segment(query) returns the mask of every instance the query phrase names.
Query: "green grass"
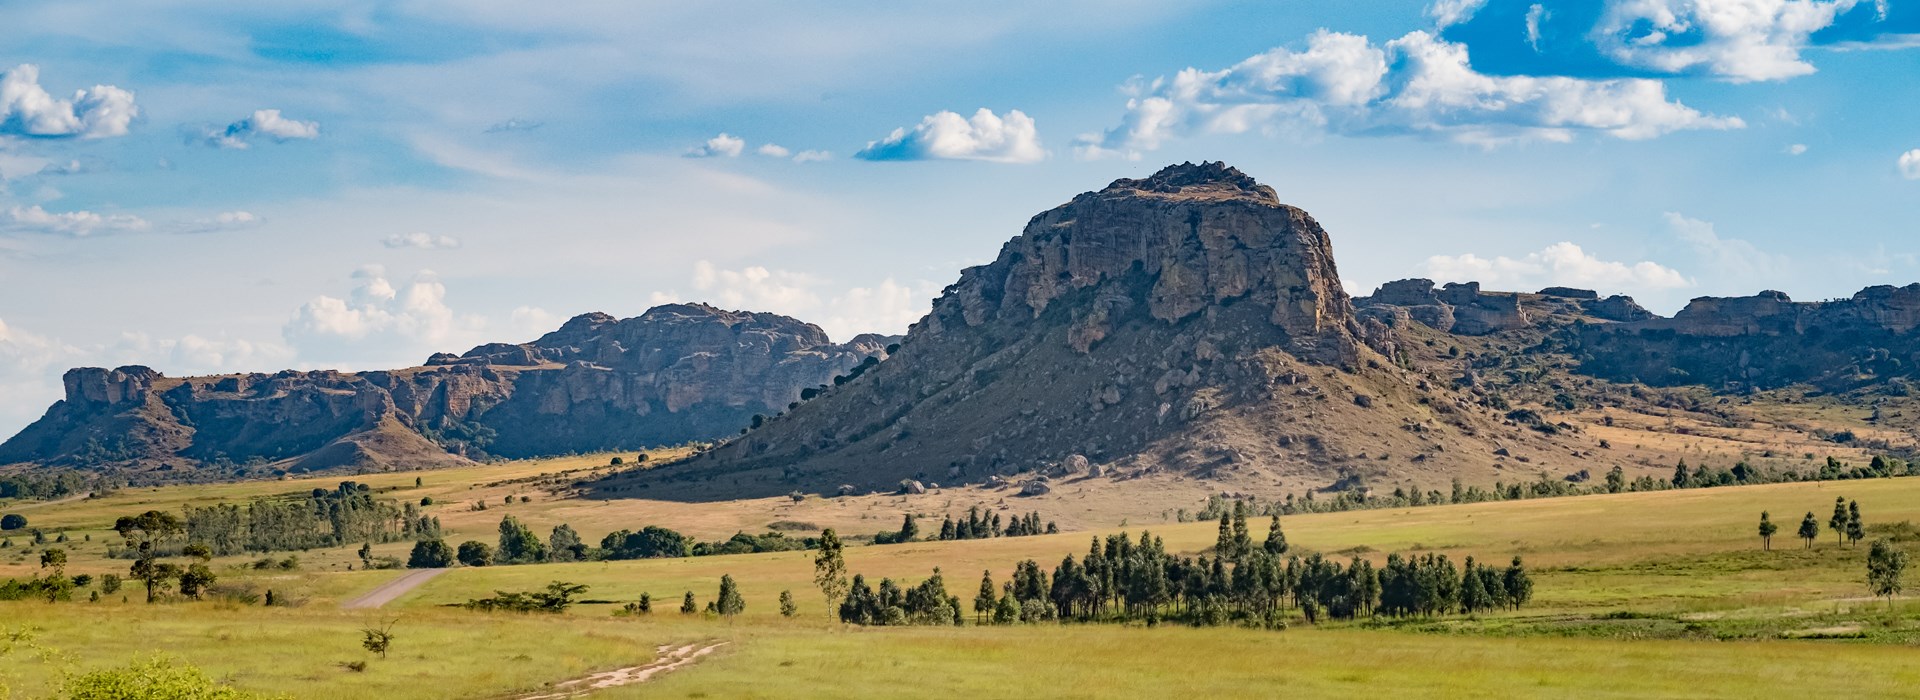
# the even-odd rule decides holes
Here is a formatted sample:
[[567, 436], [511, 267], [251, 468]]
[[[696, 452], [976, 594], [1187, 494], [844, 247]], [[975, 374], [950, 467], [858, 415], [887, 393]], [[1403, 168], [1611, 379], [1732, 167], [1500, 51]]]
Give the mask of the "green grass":
[[[716, 639], [731, 643], [694, 667], [606, 697], [886, 697], [973, 694], [1098, 695], [1340, 696], [1400, 691], [1425, 696], [1752, 696], [1813, 687], [1865, 697], [1898, 697], [1920, 679], [1906, 659], [1920, 640], [1920, 605], [1864, 600], [1864, 547], [1841, 547], [1827, 532], [1812, 550], [1784, 535], [1765, 553], [1753, 529], [1763, 508], [1789, 531], [1805, 511], [1824, 518], [1836, 495], [1859, 500], [1871, 529], [1894, 536], [1911, 552], [1920, 544], [1901, 523], [1920, 520], [1920, 478], [1727, 488], [1293, 516], [1283, 520], [1290, 540], [1300, 551], [1362, 551], [1377, 561], [1393, 551], [1435, 551], [1497, 563], [1522, 554], [1536, 574], [1536, 604], [1525, 610], [1467, 618], [1334, 624], [1283, 631], [1051, 625], [1013, 628], [853, 629], [830, 623], [811, 579], [811, 552], [452, 570], [377, 613], [340, 611], [331, 605], [400, 574], [314, 570], [268, 576], [228, 568], [230, 576], [310, 599], [303, 609], [223, 609], [207, 603], [162, 605], [0, 603], [0, 620], [43, 627], [42, 639], [97, 664], [116, 664], [147, 650], [168, 650], [244, 687], [312, 696], [434, 697], [500, 694], [649, 660], [656, 644]], [[942, 566], [950, 593], [970, 602], [983, 568], [1004, 582], [1016, 561], [1033, 557], [1049, 568], [1108, 529], [1050, 536], [850, 548], [846, 557], [854, 572], [915, 580]], [[556, 579], [588, 584], [590, 601], [556, 617], [491, 616], [447, 607], [500, 590], [532, 590]], [[339, 665], [360, 658], [357, 627], [380, 616], [400, 618], [401, 653], [358, 674]], [[749, 606], [738, 620], [710, 620], [673, 612], [687, 589], [703, 604], [713, 598], [722, 573], [738, 579]], [[1150, 525], [1172, 551], [1198, 554], [1214, 543], [1215, 523]], [[659, 612], [642, 620], [614, 618], [610, 611], [646, 592]], [[783, 588], [795, 592], [804, 617], [782, 620], [775, 601]], [[51, 670], [35, 667], [17, 671], [28, 687], [45, 688]], [[745, 504], [710, 505], [738, 518]]]

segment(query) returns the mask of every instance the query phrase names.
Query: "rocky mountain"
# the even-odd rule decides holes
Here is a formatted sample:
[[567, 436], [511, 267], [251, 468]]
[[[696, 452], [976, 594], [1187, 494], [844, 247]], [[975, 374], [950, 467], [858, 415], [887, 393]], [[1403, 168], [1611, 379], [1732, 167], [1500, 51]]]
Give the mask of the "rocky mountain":
[[[1113, 479], [1169, 474], [1302, 489], [1383, 473], [1433, 484], [1459, 475], [1490, 483], [1508, 455], [1522, 460], [1575, 450], [1570, 442], [1507, 419], [1470, 388], [1411, 363], [1411, 338], [1381, 319], [1421, 317], [1455, 332], [1490, 332], [1527, 325], [1527, 299], [1479, 292], [1476, 286], [1393, 285], [1360, 312], [1341, 286], [1328, 233], [1305, 211], [1282, 203], [1273, 190], [1221, 163], [1175, 165], [1143, 179], [1123, 179], [1034, 217], [990, 264], [965, 270], [911, 329], [893, 356], [762, 426], [688, 462], [601, 484], [602, 490], [762, 495], [786, 491], [891, 488], [902, 481], [974, 483], [1069, 471]], [[1593, 300], [1597, 313], [1622, 315], [1631, 302]], [[1403, 303], [1403, 313], [1378, 308], [1387, 301]]]
[[772, 415], [798, 399], [803, 389], [822, 385], [871, 357], [882, 357], [893, 338], [865, 336], [837, 345], [816, 326], [775, 314], [727, 311], [696, 303], [655, 307], [641, 316], [624, 320], [598, 313], [576, 316], [559, 329], [527, 344], [486, 344], [461, 355], [436, 354], [422, 367], [364, 372], [312, 371], [174, 378], [144, 367], [73, 369], [65, 375], [66, 397], [23, 432], [0, 445], [0, 462], [161, 470], [286, 471], [442, 466], [490, 455], [511, 457], [674, 444], [735, 434], [756, 414]]

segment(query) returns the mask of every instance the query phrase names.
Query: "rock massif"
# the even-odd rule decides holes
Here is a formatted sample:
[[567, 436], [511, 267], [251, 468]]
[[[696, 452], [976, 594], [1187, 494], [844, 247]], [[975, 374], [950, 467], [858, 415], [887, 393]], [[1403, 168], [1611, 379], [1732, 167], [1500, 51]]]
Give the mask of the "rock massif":
[[865, 335], [845, 344], [832, 343], [818, 327], [775, 314], [726, 311], [698, 304], [661, 306], [625, 321], [600, 313], [581, 315], [532, 343], [483, 345], [461, 355], [436, 354], [423, 367], [354, 373], [323, 371], [172, 378], [145, 367], [74, 369], [65, 376], [66, 397], [25, 431], [0, 445], [0, 464], [26, 462], [70, 466], [124, 466], [138, 469], [313, 470], [440, 466], [491, 455], [512, 457], [680, 443], [734, 434], [756, 414], [772, 415], [798, 399], [802, 389], [822, 385], [870, 357], [883, 356], [891, 338]]
[[[1385, 323], [1360, 318], [1339, 280], [1328, 235], [1306, 211], [1282, 203], [1273, 190], [1220, 163], [1174, 165], [1143, 179], [1122, 179], [1037, 216], [989, 264], [964, 270], [887, 360], [699, 458], [601, 485], [614, 493], [644, 488], [652, 495], [710, 485], [715, 498], [763, 495], [797, 487], [823, 493], [894, 487], [904, 479], [927, 483], [978, 483], [1050, 473], [1120, 479], [1174, 473], [1319, 488], [1347, 473], [1377, 470], [1376, 451], [1398, 453], [1396, 463], [1444, 475], [1473, 455], [1481, 471], [1496, 448], [1486, 440], [1499, 419], [1441, 382], [1426, 382], [1388, 359], [1399, 341]], [[1420, 305], [1479, 305], [1477, 288], [1435, 296], [1429, 282]], [[1455, 312], [1487, 327], [1505, 325], [1497, 299], [1484, 311]]]

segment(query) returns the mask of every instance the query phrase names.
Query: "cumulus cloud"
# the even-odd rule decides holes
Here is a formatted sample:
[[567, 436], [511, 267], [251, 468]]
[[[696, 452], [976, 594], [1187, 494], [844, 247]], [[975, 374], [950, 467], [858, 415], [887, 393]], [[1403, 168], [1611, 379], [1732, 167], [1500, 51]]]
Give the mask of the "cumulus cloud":
[[874, 285], [833, 291], [828, 281], [808, 274], [751, 266], [735, 270], [723, 269], [706, 260], [695, 263], [691, 280], [695, 294], [685, 295], [672, 291], [653, 293], [652, 304], [701, 301], [725, 308], [778, 313], [819, 325], [830, 337], [843, 341], [861, 333], [899, 334], [931, 310], [931, 301], [937, 288], [930, 284], [907, 285], [888, 278]]
[[982, 107], [969, 119], [947, 110], [928, 116], [911, 129], [897, 128], [883, 139], [870, 143], [854, 157], [872, 161], [944, 160], [973, 160], [1010, 163], [1031, 163], [1045, 159], [1046, 152], [1039, 142], [1034, 121], [1020, 110], [1009, 110], [1003, 118]]
[[137, 216], [120, 214], [101, 214], [89, 211], [49, 212], [37, 205], [26, 207], [12, 206], [0, 218], [0, 232], [17, 232], [61, 235], [79, 238], [98, 234], [143, 231], [149, 229], [151, 224]]
[[743, 152], [745, 145], [745, 140], [722, 132], [704, 143], [688, 151], [685, 156], [693, 158], [726, 157], [737, 157]]
[[255, 136], [263, 137], [279, 142], [294, 140], [311, 140], [319, 137], [319, 123], [311, 121], [303, 121], [287, 118], [277, 109], [256, 110], [252, 115], [234, 122], [223, 128], [208, 129], [204, 134], [204, 143], [213, 147], [233, 149], [244, 149], [249, 147]]
[[1424, 263], [1425, 275], [1442, 282], [1480, 281], [1491, 288], [1528, 290], [1552, 286], [1568, 286], [1614, 292], [1643, 293], [1691, 286], [1692, 282], [1676, 270], [1650, 261], [1628, 263], [1600, 259], [1572, 242], [1561, 242], [1518, 258], [1499, 256], [1484, 258], [1470, 253], [1456, 256], [1433, 256]]
[[427, 250], [460, 248], [461, 244], [460, 240], [452, 236], [443, 234], [437, 235], [419, 232], [402, 234], [394, 234], [383, 240], [383, 245], [388, 248], [397, 249], [416, 249]]
[[1897, 165], [1900, 172], [1906, 179], [1915, 180], [1920, 180], [1920, 149], [1914, 149], [1901, 154], [1897, 160]]
[[114, 86], [100, 85], [76, 91], [71, 99], [64, 100], [53, 97], [39, 83], [39, 67], [31, 64], [22, 64], [10, 70], [0, 72], [0, 135], [43, 138], [98, 138], [126, 135], [131, 122], [139, 113], [132, 93]]
[[797, 163], [802, 163], [824, 161], [831, 159], [831, 153], [821, 150], [804, 150], [793, 155], [793, 161]]
[[1813, 73], [1816, 69], [1799, 55], [1814, 33], [1833, 25], [1837, 17], [1861, 4], [1855, 0], [1746, 0], [1739, 2], [1711, 2], [1699, 0], [1610, 0], [1590, 35], [1599, 52], [1623, 66], [1676, 75], [1703, 74], [1737, 82], [1779, 80]]
[[321, 364], [357, 362], [418, 362], [433, 351], [473, 344], [486, 323], [477, 316], [456, 314], [446, 301], [447, 289], [433, 272], [421, 271], [405, 284], [396, 286], [383, 266], [369, 265], [352, 274], [356, 286], [345, 299], [321, 294], [300, 307], [283, 329], [282, 336], [304, 361]]
[[1663, 82], [1644, 79], [1591, 80], [1567, 77], [1499, 76], [1483, 74], [1470, 67], [1467, 47], [1419, 30], [1377, 46], [1363, 36], [1320, 30], [1309, 37], [1305, 51], [1277, 48], [1217, 72], [1188, 68], [1171, 78], [1135, 83], [1121, 126], [1079, 139], [1077, 151], [1082, 157], [1133, 156], [1159, 147], [1165, 140], [1193, 133], [1240, 133], [1256, 130], [1302, 129], [1352, 135], [1415, 134], [1485, 145], [1522, 141], [1569, 141], [1582, 132], [1627, 139], [1647, 139], [1682, 130], [1741, 128], [1740, 118], [1709, 116], [1668, 98]]
[[777, 158], [785, 158], [791, 155], [790, 149], [773, 143], [766, 143], [755, 150], [760, 155]]

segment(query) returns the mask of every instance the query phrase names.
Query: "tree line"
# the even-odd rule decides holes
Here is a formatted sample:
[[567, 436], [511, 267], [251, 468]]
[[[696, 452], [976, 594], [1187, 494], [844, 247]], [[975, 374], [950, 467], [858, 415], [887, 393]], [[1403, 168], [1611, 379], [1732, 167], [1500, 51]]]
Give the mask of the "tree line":
[[256, 499], [245, 506], [226, 504], [184, 507], [183, 531], [185, 543], [203, 546], [220, 556], [249, 552], [261, 553], [341, 546], [357, 542], [389, 542], [440, 537], [441, 526], [437, 517], [425, 516], [415, 504], [376, 498], [368, 485], [346, 480], [334, 489], [314, 489], [302, 498]]
[[715, 542], [698, 542], [688, 536], [665, 527], [646, 526], [637, 531], [625, 529], [606, 534], [597, 547], [588, 545], [569, 524], [556, 525], [544, 540], [531, 528], [513, 516], [504, 516], [500, 523], [495, 544], [470, 539], [454, 548], [437, 536], [417, 541], [407, 561], [408, 568], [441, 568], [455, 565], [486, 566], [581, 561], [595, 561], [670, 558], [810, 549], [818, 545], [816, 538], [794, 538], [778, 532], [753, 535], [738, 533], [728, 539]]
[[943, 520], [937, 539], [942, 541], [984, 539], [996, 537], [1013, 537], [1046, 534], [1057, 534], [1060, 530], [1054, 522], [1046, 522], [1044, 527], [1037, 511], [1021, 516], [1014, 517], [1003, 526], [1001, 516], [996, 513], [984, 515], [977, 506], [969, 508], [967, 515], [962, 519], [957, 520], [950, 515]]

